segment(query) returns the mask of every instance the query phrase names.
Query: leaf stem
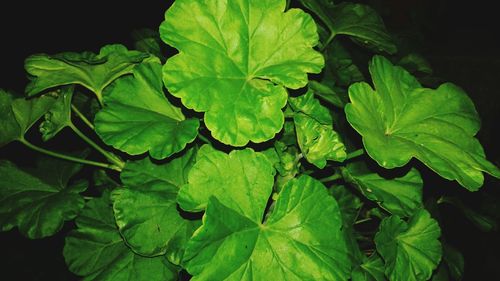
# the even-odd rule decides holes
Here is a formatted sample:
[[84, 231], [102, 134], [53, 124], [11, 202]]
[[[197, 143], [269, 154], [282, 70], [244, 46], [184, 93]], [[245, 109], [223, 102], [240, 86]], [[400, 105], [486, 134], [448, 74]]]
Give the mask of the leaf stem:
[[99, 152], [107, 159], [116, 166], [120, 168], [120, 170], [124, 168], [125, 164], [123, 161], [116, 156], [102, 148], [89, 138], [74, 125], [74, 124], [70, 123], [69, 126], [75, 133], [87, 143]]
[[372, 218], [363, 218], [365, 219], [361, 219], [354, 222], [354, 224], [359, 224], [372, 220]]
[[123, 169], [113, 164], [102, 163], [70, 156], [51, 151], [37, 146], [31, 143], [24, 139], [20, 139], [19, 141], [26, 146], [31, 149], [38, 152], [57, 158], [63, 159], [65, 160], [83, 164], [90, 165], [103, 168], [110, 169], [120, 172]]
[[95, 128], [93, 124], [79, 111], [77, 107], [72, 104], [71, 105], [72, 111], [87, 125], [90, 129], [95, 130]]
[[198, 133], [198, 138], [202, 141], [208, 144], [212, 144], [211, 141], [200, 133]]
[[333, 40], [335, 38], [336, 34], [335, 32], [331, 32], [330, 36], [328, 38], [321, 48], [320, 51], [320, 52], [324, 52], [328, 46]]
[[347, 154], [346, 160], [348, 160], [364, 155], [364, 149], [359, 149], [357, 150]]
[[342, 175], [338, 173], [332, 175], [331, 176], [320, 179], [320, 181], [324, 183], [327, 182], [334, 181], [342, 178]]

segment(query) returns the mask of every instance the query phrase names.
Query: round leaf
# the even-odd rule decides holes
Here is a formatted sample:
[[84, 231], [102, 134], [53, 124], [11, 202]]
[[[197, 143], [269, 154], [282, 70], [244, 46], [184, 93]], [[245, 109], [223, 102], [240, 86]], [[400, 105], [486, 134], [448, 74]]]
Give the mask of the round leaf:
[[194, 276], [192, 280], [306, 280], [347, 280], [350, 270], [350, 266], [343, 234], [341, 230], [342, 220], [336, 201], [328, 195], [325, 187], [319, 182], [307, 176], [291, 181], [283, 188], [267, 221], [263, 223], [254, 220], [235, 210], [224, 205], [214, 197], [210, 198], [206, 211], [203, 226], [195, 232], [186, 249], [185, 262], [187, 270]]
[[165, 20], [160, 27], [161, 38], [169, 45], [179, 50], [179, 54], [169, 59], [164, 67], [163, 77], [165, 85], [174, 96], [181, 98], [182, 103], [188, 108], [205, 113], [205, 124], [215, 138], [223, 143], [235, 146], [244, 146], [250, 141], [258, 143], [271, 139], [283, 126], [284, 116], [281, 110], [286, 104], [287, 95], [286, 88], [299, 89], [307, 84], [307, 73], [319, 73], [324, 64], [323, 56], [312, 48], [319, 42], [315, 23], [309, 15], [298, 9], [292, 9], [284, 13], [286, 0], [203, 1], [177, 0], [166, 13]]

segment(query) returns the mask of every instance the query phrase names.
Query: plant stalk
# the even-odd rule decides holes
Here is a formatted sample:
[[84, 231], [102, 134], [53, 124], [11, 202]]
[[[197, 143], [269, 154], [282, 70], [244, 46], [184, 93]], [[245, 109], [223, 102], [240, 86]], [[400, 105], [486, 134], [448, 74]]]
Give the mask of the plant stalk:
[[327, 182], [334, 181], [342, 178], [342, 175], [338, 173], [332, 175], [331, 176], [320, 179], [320, 181], [324, 183]]
[[71, 105], [72, 111], [87, 125], [90, 129], [95, 130], [95, 128], [93, 124], [79, 111], [77, 107], [72, 104]]
[[347, 154], [346, 160], [348, 160], [364, 155], [364, 149], [359, 149], [357, 150]]
[[90, 165], [102, 168], [111, 169], [116, 171], [121, 172], [122, 168], [113, 164], [110, 164], [93, 161], [79, 158], [62, 154], [39, 147], [29, 142], [24, 139], [21, 139], [20, 142], [29, 148], [40, 153], [41, 153], [57, 158], [69, 161], [83, 164], [88, 165]]

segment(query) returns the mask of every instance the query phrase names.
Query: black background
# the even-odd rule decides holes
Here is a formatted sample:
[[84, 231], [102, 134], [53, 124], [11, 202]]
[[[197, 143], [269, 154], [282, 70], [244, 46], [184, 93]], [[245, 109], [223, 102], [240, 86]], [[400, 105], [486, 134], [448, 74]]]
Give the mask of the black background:
[[[422, 53], [431, 61], [436, 74], [463, 87], [474, 101], [483, 120], [483, 127], [479, 135], [489, 159], [499, 164], [500, 156], [498, 145], [500, 140], [495, 134], [500, 120], [500, 92], [498, 86], [500, 75], [500, 21], [494, 1], [454, 1], [380, 0], [363, 2], [383, 3], [388, 9], [383, 14], [388, 26], [394, 30], [416, 26], [423, 35]], [[157, 29], [171, 1], [126, 1], [102, 0], [98, 1], [1, 1], [0, 6], [0, 87], [22, 93], [27, 80], [23, 68], [23, 60], [31, 54], [44, 52], [50, 54], [66, 51], [98, 51], [101, 46], [112, 43], [122, 43], [132, 48], [130, 32], [134, 29], [145, 27]], [[0, 235], [0, 280], [72, 280], [76, 278], [67, 271], [62, 257], [63, 235], [72, 225], [68, 224], [62, 232], [51, 238], [32, 241], [21, 237], [16, 229]], [[500, 280], [500, 253], [499, 232], [481, 233], [455, 209], [450, 207], [443, 210], [447, 217], [445, 233], [452, 238], [449, 242], [464, 252], [466, 261], [466, 280]], [[479, 193], [469, 193], [454, 184], [449, 190], [473, 203], [480, 194], [498, 195], [499, 183], [488, 178], [486, 186]], [[448, 183], [431, 178], [426, 188], [447, 189]], [[418, 21], [414, 19], [414, 11], [419, 11]]]

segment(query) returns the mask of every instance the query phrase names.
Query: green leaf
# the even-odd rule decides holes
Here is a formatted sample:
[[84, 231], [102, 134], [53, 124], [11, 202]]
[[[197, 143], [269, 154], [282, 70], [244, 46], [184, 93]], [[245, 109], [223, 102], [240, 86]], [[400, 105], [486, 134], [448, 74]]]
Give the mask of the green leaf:
[[468, 219], [478, 228], [482, 231], [487, 232], [494, 231], [498, 229], [497, 219], [486, 214], [481, 213], [466, 205], [458, 197], [444, 196], [438, 200], [438, 203], [447, 203], [452, 205], [459, 209], [465, 216]]
[[64, 128], [71, 125], [71, 105], [74, 87], [66, 87], [57, 92], [58, 96], [57, 100], [52, 107], [44, 116], [44, 121], [40, 125], [39, 129], [42, 134], [42, 138], [44, 141], [48, 141], [60, 132]]
[[4, 90], [0, 89], [0, 148], [13, 141], [24, 139], [24, 135], [52, 106], [56, 100], [52, 95], [46, 95], [36, 98], [29, 99], [19, 98], [13, 99], [12, 95]]
[[43, 91], [54, 87], [72, 84], [77, 84], [85, 87], [95, 93], [101, 101], [103, 89], [120, 76], [131, 73], [134, 66], [142, 61], [150, 55], [135, 51], [129, 51], [122, 45], [115, 45], [108, 45], [101, 48], [100, 53], [96, 54], [90, 52], [76, 53], [68, 52], [55, 55], [39, 54], [28, 57], [25, 62], [25, 70], [32, 76], [32, 80], [25, 89], [28, 96], [33, 96]]
[[462, 254], [455, 248], [448, 244], [443, 243], [443, 260], [446, 264], [449, 273], [453, 280], [457, 281], [462, 280], [464, 273], [464, 258]]
[[345, 112], [349, 122], [363, 137], [363, 142], [368, 154], [384, 168], [392, 168], [404, 166], [414, 156], [441, 176], [450, 180], [456, 180], [463, 186], [472, 191], [479, 189], [484, 182], [483, 171], [500, 179], [500, 170], [491, 163], [486, 160], [482, 146], [474, 136], [480, 128], [480, 120], [471, 100], [461, 89], [450, 83], [444, 84], [435, 90], [422, 87], [413, 76], [400, 67], [394, 66], [386, 59], [376, 55], [369, 66], [376, 92], [366, 83], [356, 83], [349, 88], [350, 104], [346, 105]]
[[397, 64], [401, 66], [411, 73], [417, 73], [432, 74], [433, 72], [432, 68], [429, 62], [422, 56], [416, 53], [410, 53], [399, 60]]
[[78, 165], [60, 160], [51, 159], [46, 168], [39, 166], [37, 170], [44, 177], [38, 177], [20, 169], [10, 162], [6, 161], [0, 161], [0, 202], [0, 231], [7, 231], [17, 226], [22, 234], [31, 239], [43, 238], [54, 234], [61, 229], [65, 221], [73, 219], [84, 205], [84, 199], [78, 194], [87, 188], [85, 182], [68, 186], [69, 178], [78, 171]]
[[327, 47], [326, 52], [326, 64], [324, 72], [324, 80], [333, 79], [336, 85], [344, 87], [347, 87], [356, 82], [364, 81], [365, 78], [361, 71], [358, 67], [354, 62], [348, 50], [344, 47], [338, 41], [334, 41]]
[[363, 205], [360, 199], [356, 196], [343, 185], [334, 186], [329, 189], [329, 193], [335, 198], [338, 204], [342, 218], [343, 223], [344, 227], [351, 227], [355, 222], [358, 216], [359, 211]]
[[[186, 269], [193, 275], [193, 281], [210, 280], [346, 280], [349, 274], [350, 266], [341, 227], [341, 216], [335, 200], [327, 194], [325, 187], [319, 182], [307, 176], [303, 176], [289, 182], [282, 190], [270, 215], [265, 223], [258, 221], [222, 204], [217, 198], [211, 196], [206, 210], [203, 227], [197, 230], [188, 244], [185, 256]], [[259, 198], [254, 207], [265, 205], [267, 198]], [[253, 193], [260, 192], [253, 189]], [[261, 209], [256, 212], [265, 211]]]
[[406, 222], [396, 215], [391, 216], [385, 219], [381, 222], [379, 231], [374, 238], [376, 244], [377, 250], [385, 261], [386, 265], [385, 273], [391, 281], [396, 281], [400, 280], [409, 281], [414, 281], [427, 280], [432, 276], [432, 271], [436, 268], [440, 261], [442, 253], [441, 245], [438, 239], [441, 233], [438, 223], [434, 220], [426, 210], [422, 209], [417, 212]]
[[72, 231], [66, 238], [63, 252], [65, 260], [71, 272], [84, 277], [83, 281], [109, 281], [122, 280], [153, 281], [176, 280], [178, 269], [167, 261], [166, 257], [162, 256], [151, 258], [143, 257], [134, 253], [127, 247], [119, 233], [114, 220], [111, 204], [106, 192], [102, 198], [94, 199], [89, 201], [76, 221], [77, 229]]
[[380, 256], [376, 254], [372, 254], [371, 256], [365, 259], [365, 261], [354, 269], [351, 277], [352, 281], [385, 281], [386, 279], [384, 273], [384, 263]]
[[132, 37], [134, 41], [134, 48], [142, 52], [151, 54], [155, 56], [164, 62], [165, 60], [165, 56], [161, 47], [161, 40], [158, 32], [150, 29], [144, 28], [145, 29], [134, 30], [132, 33]]
[[205, 114], [205, 123], [215, 139], [234, 146], [244, 146], [250, 141], [258, 143], [271, 139], [281, 130], [284, 120], [282, 109], [286, 104], [287, 96], [286, 88], [297, 89], [305, 86], [308, 82], [307, 73], [319, 73], [324, 64], [323, 56], [312, 48], [319, 42], [315, 23], [309, 15], [298, 9], [291, 9], [284, 13], [286, 0], [201, 1], [177, 0], [166, 13], [165, 20], [160, 27], [161, 38], [169, 45], [179, 50], [179, 54], [170, 58], [164, 66], [163, 77], [165, 85], [174, 96], [179, 97], [186, 107]]
[[375, 10], [366, 5], [346, 2], [338, 5], [333, 5], [332, 1], [322, 0], [300, 0], [301, 3], [316, 14], [330, 31], [331, 37], [325, 44], [329, 43], [334, 36], [338, 34], [348, 35], [357, 43], [377, 51], [384, 51], [390, 54], [397, 52], [397, 48], [386, 28], [381, 18]]
[[263, 213], [274, 183], [274, 169], [265, 155], [257, 153], [250, 149], [232, 151], [229, 155], [218, 151], [207, 154], [198, 160], [189, 173], [188, 178], [188, 184], [184, 185], [179, 192], [178, 198], [178, 202], [181, 208], [188, 211], [201, 211], [205, 209], [210, 197], [214, 196], [223, 204], [230, 208], [237, 210], [243, 215], [250, 218], [255, 221], [261, 221], [263, 217]]
[[[344, 101], [343, 97], [333, 89], [329, 86], [325, 84], [317, 82], [318, 81], [311, 80], [309, 83], [309, 89], [317, 96], [323, 100], [335, 106], [340, 108], [344, 108], [346, 101]], [[325, 68], [325, 72], [326, 74], [326, 70]]]
[[403, 217], [411, 216], [417, 210], [423, 206], [422, 196], [423, 198], [423, 182], [419, 172], [413, 168], [406, 174], [400, 178], [387, 179], [375, 173], [369, 171], [365, 165], [361, 163], [348, 164], [342, 171], [346, 181], [356, 186], [365, 197], [377, 203], [382, 208], [393, 214]]
[[195, 119], [186, 119], [179, 108], [175, 107], [167, 100], [163, 91], [161, 79], [161, 65], [157, 62], [149, 62], [138, 65], [133, 71], [133, 76], [127, 76], [117, 80], [106, 94], [104, 100], [106, 106], [96, 115], [95, 122], [96, 131], [105, 143], [131, 155], [139, 155], [148, 151], [154, 159], [163, 159], [184, 149], [186, 145], [194, 140], [198, 134], [199, 121]]
[[179, 236], [190, 232], [189, 238], [194, 230], [195, 224], [183, 219], [177, 209], [176, 197], [180, 186], [187, 182], [187, 172], [193, 164], [196, 150], [190, 149], [182, 156], [162, 165], [153, 164], [148, 158], [138, 161], [128, 162], [121, 175], [122, 182], [126, 187], [114, 190], [111, 196], [116, 222], [121, 234], [133, 251], [143, 256], [154, 256], [167, 254], [182, 246], [174, 243], [180, 240]]
[[294, 98], [290, 98], [290, 104], [296, 113], [294, 119], [297, 135], [297, 140], [300, 148], [306, 159], [311, 163], [321, 169], [326, 166], [327, 160], [331, 160], [341, 162], [345, 160], [347, 156], [345, 146], [341, 141], [339, 134], [332, 129], [333, 121], [328, 109], [320, 104], [318, 100], [314, 98], [314, 94], [310, 91], [304, 95]]

